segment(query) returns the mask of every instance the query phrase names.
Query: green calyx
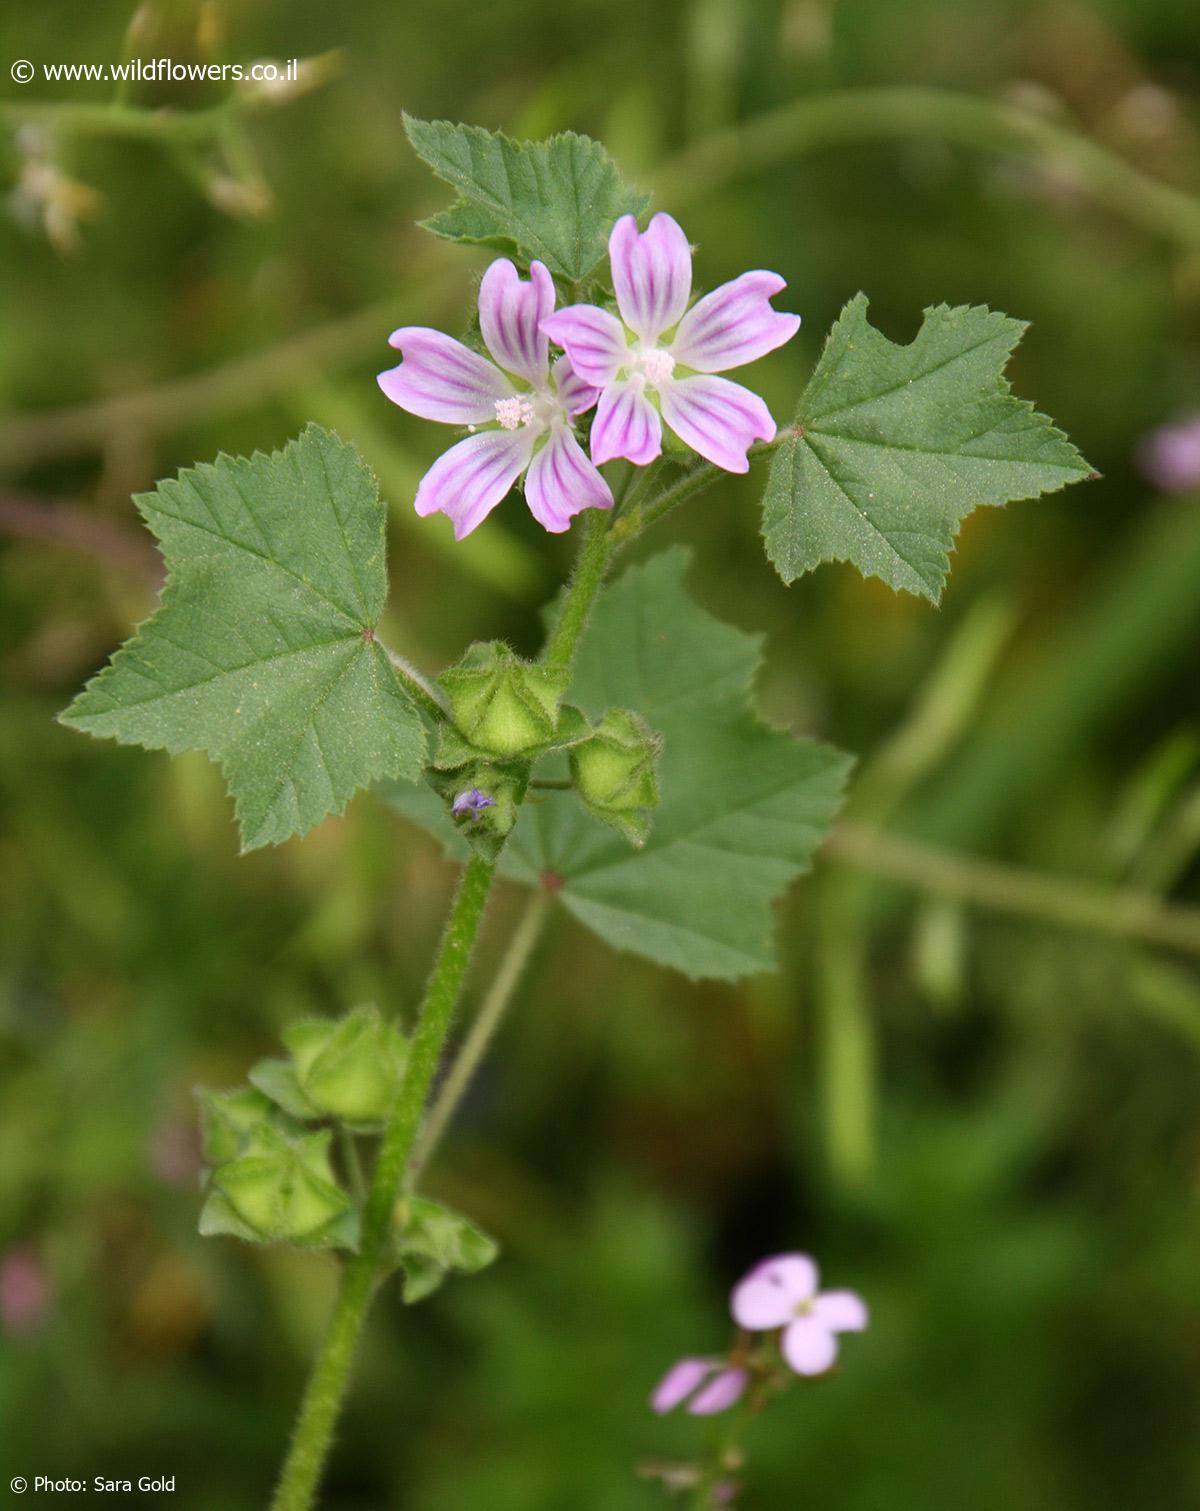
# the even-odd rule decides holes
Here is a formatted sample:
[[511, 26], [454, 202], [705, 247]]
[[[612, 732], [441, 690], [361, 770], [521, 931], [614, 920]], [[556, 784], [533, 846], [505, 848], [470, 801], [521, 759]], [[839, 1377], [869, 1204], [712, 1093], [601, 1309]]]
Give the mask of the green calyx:
[[522, 761], [501, 765], [479, 760], [472, 760], [450, 771], [430, 769], [426, 779], [444, 801], [455, 825], [473, 849], [489, 860], [495, 860], [514, 826], [529, 783], [530, 762]]
[[589, 738], [568, 751], [573, 782], [588, 809], [597, 817], [621, 830], [636, 845], [643, 844], [649, 828], [649, 813], [658, 803], [657, 761], [662, 747], [661, 737], [654, 733], [636, 713], [620, 709], [608, 710]]
[[553, 740], [558, 724], [560, 702], [569, 683], [569, 671], [524, 661], [502, 643], [493, 641], [471, 646], [460, 662], [443, 673], [440, 682], [448, 697], [455, 726], [474, 750], [503, 758], [512, 757], [543, 747]]
[[254, 1087], [240, 1087], [229, 1091], [217, 1092], [200, 1089], [195, 1092], [201, 1112], [204, 1159], [209, 1166], [216, 1166], [234, 1159], [242, 1150], [248, 1138], [261, 1127], [274, 1124], [278, 1117], [276, 1108], [268, 1097]]
[[391, 1261], [403, 1272], [402, 1296], [405, 1304], [414, 1304], [431, 1294], [451, 1271], [467, 1274], [476, 1273], [492, 1263], [499, 1253], [496, 1242], [461, 1214], [441, 1203], [423, 1197], [407, 1196], [397, 1204], [390, 1246]]
[[357, 1217], [350, 1198], [338, 1185], [329, 1159], [330, 1130], [293, 1136], [264, 1120], [246, 1134], [239, 1154], [211, 1170], [208, 1194], [199, 1227], [203, 1235], [226, 1233], [254, 1242], [285, 1242], [307, 1247], [355, 1247], [357, 1240]]
[[[386, 1023], [375, 1006], [362, 1006], [340, 1019], [306, 1019], [290, 1025], [281, 1036], [290, 1054], [295, 1087], [309, 1107], [308, 1116], [332, 1116], [366, 1132], [379, 1126], [386, 1118], [403, 1075], [408, 1053], [407, 1041], [393, 1025]], [[286, 1106], [280, 1095], [285, 1077], [276, 1075], [265, 1085], [261, 1065], [251, 1077], [263, 1090]], [[306, 1116], [299, 1103], [292, 1110], [296, 1116]], [[280, 1062], [263, 1062], [274, 1067]]]

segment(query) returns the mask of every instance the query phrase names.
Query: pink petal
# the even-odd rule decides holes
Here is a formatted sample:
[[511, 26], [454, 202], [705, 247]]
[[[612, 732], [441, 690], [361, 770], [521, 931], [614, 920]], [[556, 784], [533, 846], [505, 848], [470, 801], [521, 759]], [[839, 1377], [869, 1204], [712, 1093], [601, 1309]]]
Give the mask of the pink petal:
[[652, 1409], [659, 1414], [664, 1414], [672, 1410], [694, 1391], [717, 1366], [709, 1359], [689, 1357], [680, 1360], [670, 1368], [660, 1381], [651, 1398]]
[[817, 1265], [808, 1255], [788, 1254], [767, 1259], [750, 1271], [734, 1289], [731, 1299], [731, 1314], [738, 1325], [752, 1331], [763, 1331], [782, 1326], [794, 1317], [797, 1307], [813, 1298], [818, 1284]]
[[427, 419], [458, 425], [480, 424], [495, 420], [495, 402], [513, 395], [513, 386], [493, 363], [443, 333], [428, 328], [408, 327], [395, 330], [388, 343], [402, 352], [402, 364], [378, 375], [379, 386], [389, 399], [408, 412]]
[[591, 458], [598, 466], [619, 456], [641, 466], [651, 462], [661, 454], [661, 425], [659, 413], [645, 396], [644, 384], [640, 380], [615, 383], [605, 387], [599, 399], [590, 439]]
[[455, 537], [460, 540], [473, 531], [508, 492], [529, 462], [535, 436], [527, 427], [514, 431], [491, 430], [471, 436], [453, 446], [434, 463], [420, 483], [415, 502], [416, 512], [422, 517], [438, 511], [448, 515], [454, 523]]
[[769, 299], [787, 286], [779, 275], [766, 271], [751, 271], [723, 285], [699, 300], [683, 319], [670, 347], [672, 356], [683, 365], [705, 373], [724, 371], [754, 361], [788, 341], [800, 326], [800, 316], [779, 313], [770, 306]]
[[529, 468], [525, 484], [526, 501], [534, 518], [550, 533], [561, 533], [566, 530], [573, 515], [588, 507], [611, 508], [613, 503], [612, 491], [565, 424], [556, 424], [545, 446], [535, 455]]
[[599, 390], [585, 382], [574, 369], [568, 356], [562, 355], [554, 363], [552, 369], [553, 384], [557, 394], [570, 416], [574, 418], [590, 409], [599, 399]]
[[682, 440], [707, 460], [730, 472], [745, 473], [749, 465], [746, 453], [754, 440], [772, 441], [776, 432], [776, 426], [764, 402], [747, 389], [721, 377], [702, 375], [677, 380], [673, 379], [658, 385], [663, 419]]
[[796, 1320], [787, 1327], [782, 1335], [781, 1346], [784, 1359], [796, 1373], [809, 1376], [822, 1374], [831, 1367], [837, 1357], [837, 1341], [835, 1336], [811, 1315]]
[[544, 265], [537, 261], [531, 262], [529, 282], [522, 281], [513, 262], [502, 258], [495, 261], [488, 267], [481, 282], [478, 302], [481, 333], [488, 350], [502, 369], [525, 379], [536, 386], [544, 386], [548, 369], [548, 339], [541, 329], [541, 322], [552, 313], [556, 297], [552, 276]]
[[700, 1416], [712, 1415], [728, 1409], [738, 1401], [744, 1392], [748, 1377], [743, 1369], [726, 1369], [717, 1375], [693, 1397], [687, 1409], [690, 1414]]
[[618, 306], [626, 325], [649, 343], [681, 320], [691, 292], [692, 258], [687, 238], [676, 221], [664, 212], [655, 215], [645, 233], [639, 233], [635, 218], [628, 214], [617, 221], [609, 240], [610, 262]]
[[831, 1332], [854, 1331], [864, 1331], [868, 1324], [868, 1313], [866, 1305], [857, 1293], [847, 1290], [829, 1290], [819, 1294], [812, 1303], [810, 1315], [826, 1329]]
[[629, 362], [629, 350], [623, 325], [613, 314], [591, 305], [574, 305], [558, 311], [542, 321], [542, 331], [566, 352], [576, 373], [589, 384], [600, 389], [616, 379], [617, 372]]

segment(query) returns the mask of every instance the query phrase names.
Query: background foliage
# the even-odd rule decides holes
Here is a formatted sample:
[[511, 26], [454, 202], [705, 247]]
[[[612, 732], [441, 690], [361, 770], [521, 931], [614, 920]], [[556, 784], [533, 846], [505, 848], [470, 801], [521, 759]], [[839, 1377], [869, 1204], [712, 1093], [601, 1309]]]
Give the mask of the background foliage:
[[[946, 85], [1020, 103], [1082, 128], [1154, 176], [1197, 188], [1200, 20], [1179, 0], [907, 0], [546, 3], [196, 6], [173, 0], [149, 54], [194, 55], [200, 39], [231, 61], [344, 49], [338, 78], [246, 125], [272, 213], [232, 219], [202, 192], [208, 162], [151, 145], [79, 137], [69, 169], [104, 196], [72, 256], [6, 219], [0, 239], [5, 298], [0, 779], [6, 816], [0, 844], [0, 1468], [7, 1474], [177, 1474], [179, 1507], [261, 1506], [332, 1285], [331, 1262], [197, 1237], [192, 1085], [235, 1083], [293, 1018], [373, 999], [404, 1012], [415, 1003], [452, 876], [437, 847], [398, 816], [363, 798], [301, 843], [239, 857], [229, 804], [211, 765], [81, 740], [51, 718], [151, 605], [159, 569], [129, 497], [192, 461], [278, 445], [310, 418], [351, 435], [378, 473], [392, 513], [390, 640], [428, 668], [495, 634], [533, 651], [539, 603], [562, 577], [569, 549], [509, 507], [458, 550], [445, 520], [412, 518], [414, 482], [445, 437], [385, 405], [372, 382], [395, 324], [460, 324], [485, 254], [437, 243], [413, 227], [446, 200], [402, 140], [401, 110], [538, 134], [570, 126], [605, 140], [629, 179], [681, 215], [710, 285], [753, 265], [781, 269], [805, 327], [758, 371], [777, 415], [790, 411], [834, 315], [859, 287], [892, 340], [911, 340], [925, 304], [988, 304], [1033, 322], [1012, 369], [1014, 385], [1064, 426], [1105, 480], [1034, 504], [979, 511], [965, 525], [941, 612], [832, 566], [786, 590], [761, 557], [754, 480], [729, 480], [667, 528], [697, 548], [689, 583], [712, 613], [768, 638], [759, 697], [768, 716], [867, 757], [859, 817], [889, 815], [903, 833], [1043, 869], [1196, 898], [1200, 516], [1196, 496], [1158, 497], [1135, 468], [1141, 435], [1198, 402], [1200, 251], [1094, 205], [1053, 157], [1003, 158], [920, 138], [816, 147], [731, 174], [676, 153], [800, 96], [871, 84]], [[843, 1511], [953, 1506], [1175, 1511], [1200, 1499], [1197, 1245], [1200, 1240], [1200, 989], [1185, 957], [951, 907], [827, 863], [776, 915], [784, 973], [701, 987], [612, 953], [563, 914], [430, 1185], [501, 1239], [502, 1261], [410, 1313], [393, 1297], [377, 1310], [327, 1494], [330, 1507], [629, 1509], [658, 1502], [631, 1467], [644, 1456], [687, 1452], [697, 1425], [650, 1418], [644, 1397], [671, 1357], [723, 1343], [725, 1289], [761, 1253], [802, 1245], [872, 1301], [875, 1322], [833, 1382], [795, 1392], [756, 1431], [752, 1506], [790, 1511], [800, 1494]], [[105, 0], [71, 19], [28, 5], [5, 15], [6, 57], [118, 59], [127, 10]], [[136, 102], [203, 107], [223, 91], [170, 85], [135, 90]], [[518, 914], [515, 890], [497, 899], [478, 982]], [[108, 91], [33, 85], [49, 99], [102, 99]], [[21, 156], [7, 129], [0, 151], [12, 182]]]

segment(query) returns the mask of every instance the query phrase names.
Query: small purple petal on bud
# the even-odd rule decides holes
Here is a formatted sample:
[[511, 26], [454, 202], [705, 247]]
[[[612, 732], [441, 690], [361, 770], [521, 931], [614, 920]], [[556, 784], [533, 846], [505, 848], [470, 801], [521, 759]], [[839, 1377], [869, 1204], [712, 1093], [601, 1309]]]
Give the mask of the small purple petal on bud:
[[693, 1397], [687, 1409], [690, 1414], [708, 1416], [727, 1410], [739, 1401], [748, 1383], [747, 1371], [737, 1368], [730, 1368], [721, 1371]]
[[652, 1409], [659, 1414], [664, 1414], [672, 1410], [692, 1394], [713, 1371], [717, 1367], [715, 1361], [703, 1358], [688, 1357], [680, 1360], [669, 1369], [657, 1386], [651, 1398]]
[[457, 817], [466, 814], [477, 814], [483, 810], [496, 805], [496, 799], [477, 788], [471, 788], [460, 793], [454, 798], [451, 808], [452, 814]]

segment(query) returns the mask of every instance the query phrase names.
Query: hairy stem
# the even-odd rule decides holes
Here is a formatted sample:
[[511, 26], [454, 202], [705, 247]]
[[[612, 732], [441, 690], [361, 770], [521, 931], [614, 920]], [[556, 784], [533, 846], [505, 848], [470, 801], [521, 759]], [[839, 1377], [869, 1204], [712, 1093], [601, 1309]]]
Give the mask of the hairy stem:
[[398, 678], [413, 701], [436, 723], [445, 722], [449, 717], [449, 706], [435, 684], [427, 678], [404, 657], [385, 646], [384, 650]]
[[510, 938], [506, 951], [472, 1024], [453, 1060], [424, 1124], [409, 1166], [407, 1185], [413, 1188], [431, 1159], [465, 1095], [505, 1013], [543, 930], [550, 911], [551, 895], [545, 888], [539, 888], [530, 895], [524, 914]]
[[558, 616], [541, 658], [546, 664], [568, 668], [572, 665], [579, 640], [596, 599], [613, 554], [615, 528], [606, 511], [591, 509], [586, 512], [585, 533]]
[[272, 1511], [310, 1511], [348, 1383], [364, 1320], [377, 1284], [385, 1270], [393, 1214], [420, 1121], [479, 930], [494, 875], [494, 865], [475, 856], [464, 869], [438, 951], [412, 1041], [408, 1065], [382, 1139], [364, 1209], [360, 1250], [347, 1264], [328, 1330], [319, 1348], [272, 1505]]
[[[689, 471], [655, 496], [624, 514], [613, 524], [611, 532], [614, 549], [620, 549], [637, 538], [647, 529], [683, 503], [696, 496], [718, 480], [729, 475], [725, 470], [711, 463], [704, 462]], [[771, 453], [781, 437], [770, 442], [756, 444], [750, 448], [748, 455], [752, 460]]]
[[[407, 1069], [381, 1143], [364, 1209], [360, 1250], [347, 1265], [329, 1328], [319, 1349], [272, 1506], [272, 1511], [310, 1511], [344, 1396], [365, 1316], [383, 1267], [395, 1203], [406, 1181], [420, 1119], [435, 1075], [495, 873], [494, 865], [475, 855], [464, 870], [429, 983], [412, 1043]], [[610, 520], [603, 511], [589, 511], [583, 542], [545, 655], [546, 662], [569, 667], [613, 553]], [[530, 910], [518, 952], [511, 948], [506, 963], [511, 982], [489, 996], [464, 1048], [472, 1058], [451, 1072], [453, 1103], [433, 1113], [438, 1122], [423, 1144], [418, 1160], [427, 1160], [482, 1055], [539, 932], [542, 920]], [[402, 659], [388, 654], [413, 692], [433, 700], [433, 693]], [[435, 700], [437, 716], [446, 716]]]

